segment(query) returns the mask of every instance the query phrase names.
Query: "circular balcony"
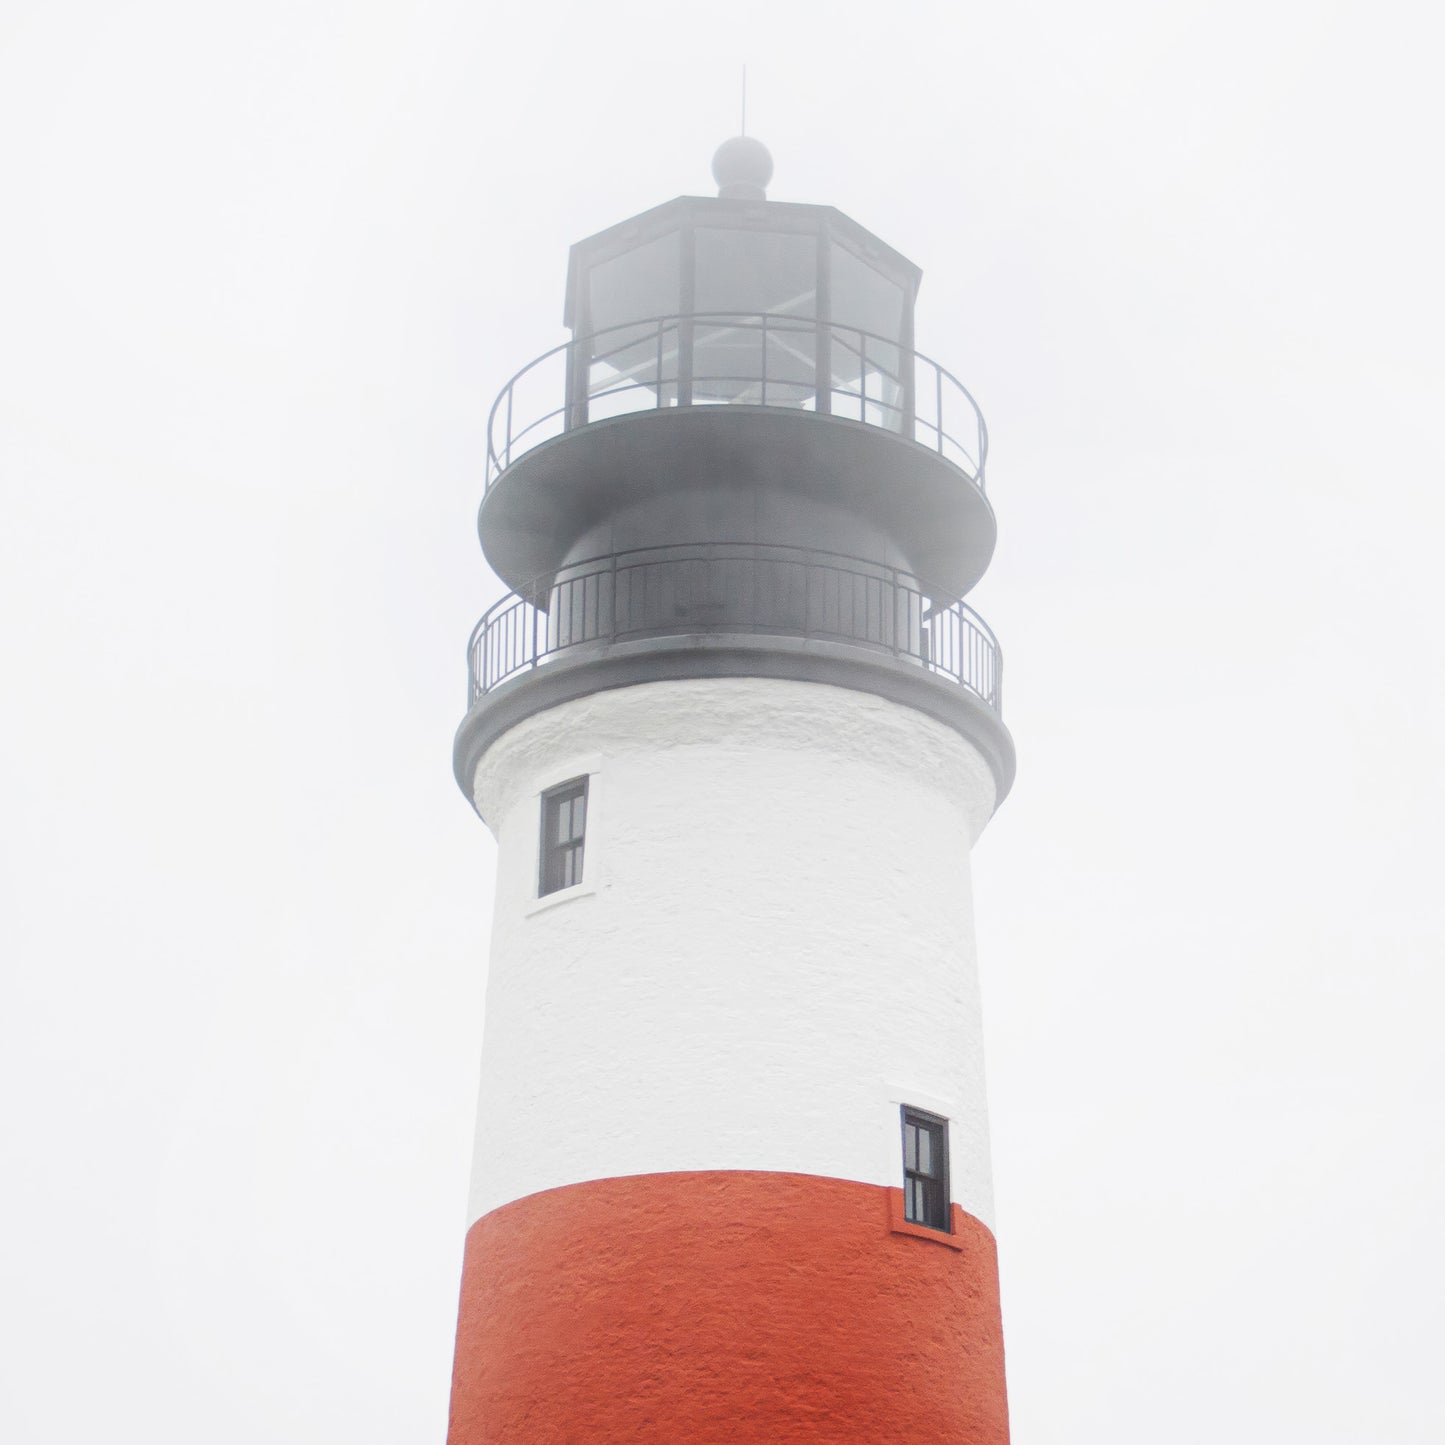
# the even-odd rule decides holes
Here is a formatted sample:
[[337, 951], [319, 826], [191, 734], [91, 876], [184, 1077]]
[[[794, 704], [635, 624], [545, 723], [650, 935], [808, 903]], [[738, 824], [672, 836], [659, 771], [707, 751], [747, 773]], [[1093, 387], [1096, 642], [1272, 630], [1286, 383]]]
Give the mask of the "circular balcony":
[[996, 536], [996, 522], [983, 488], [988, 432], [968, 391], [950, 373], [893, 339], [838, 323], [765, 312], [673, 315], [611, 327], [556, 347], [517, 374], [500, 395], [489, 417], [487, 483], [478, 523], [489, 565], [514, 589], [590, 556], [705, 537], [808, 547], [876, 558], [913, 575], [938, 594], [963, 597], [987, 568]]
[[721, 312], [663, 316], [616, 326], [563, 343], [529, 363], [508, 382], [492, 407], [488, 425], [487, 489], [524, 454], [547, 441], [590, 423], [640, 412], [705, 405], [746, 405], [780, 408], [856, 421], [921, 444], [954, 466], [983, 491], [988, 435], [982, 414], [968, 390], [943, 366], [887, 337], [850, 326], [774, 312]]
[[931, 597], [909, 575], [882, 564], [813, 549], [769, 545], [704, 543], [638, 549], [588, 559], [497, 601], [478, 623], [468, 644], [469, 712], [458, 733], [454, 762], [459, 783], [469, 794], [476, 765], [491, 740], [529, 715], [598, 690], [653, 681], [708, 677], [769, 677], [821, 682], [873, 693], [921, 710], [961, 732], [976, 745], [995, 774], [1000, 799], [1013, 778], [1013, 746], [1001, 718], [1002, 656], [993, 632], [975, 611], [956, 599]]
[[932, 600], [894, 569], [854, 558], [798, 548], [711, 543], [642, 549], [577, 563], [538, 587], [503, 597], [480, 620], [469, 641], [469, 705], [518, 675], [582, 646], [653, 637], [719, 633], [787, 636], [868, 647], [965, 689], [1001, 715], [1002, 655], [995, 636], [980, 616], [961, 601]]

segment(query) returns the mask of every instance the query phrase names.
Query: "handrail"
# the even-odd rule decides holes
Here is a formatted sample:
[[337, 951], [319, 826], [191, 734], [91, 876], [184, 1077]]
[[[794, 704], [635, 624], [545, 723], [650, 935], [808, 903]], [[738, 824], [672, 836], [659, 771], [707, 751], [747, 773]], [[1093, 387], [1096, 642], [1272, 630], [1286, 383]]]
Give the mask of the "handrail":
[[753, 543], [704, 543], [654, 546], [585, 559], [498, 600], [480, 619], [468, 643], [469, 706], [503, 683], [576, 647], [651, 637], [718, 632], [791, 636], [865, 646], [962, 686], [1001, 714], [1002, 655], [995, 634], [975, 611], [957, 599], [932, 599], [906, 572], [868, 560], [815, 549]]
[[[641, 318], [563, 342], [529, 362], [508, 381], [492, 406], [487, 425], [487, 490], [518, 457], [544, 441], [588, 423], [597, 402], [608, 402], [606, 417], [700, 403], [693, 400], [708, 384], [732, 386], [738, 393], [722, 404], [782, 406], [855, 419], [921, 442], [957, 466], [983, 490], [988, 430], [975, 399], [954, 375], [922, 353], [910, 352], [895, 339], [842, 324], [772, 312], [710, 312]], [[691, 365], [698, 328], [758, 332], [757, 365], [732, 374], [700, 374]], [[635, 349], [649, 364], [592, 383], [586, 371]], [[857, 358], [858, 377], [842, 374], [832, 361], [834, 349]], [[777, 337], [805, 335], [808, 345], [790, 351], [777, 346]], [[519, 393], [540, 389], [541, 397], [518, 409]], [[586, 379], [586, 396], [575, 395], [579, 373]], [[777, 374], [778, 351], [788, 366], [788, 376]], [[883, 393], [896, 386], [895, 400]]]

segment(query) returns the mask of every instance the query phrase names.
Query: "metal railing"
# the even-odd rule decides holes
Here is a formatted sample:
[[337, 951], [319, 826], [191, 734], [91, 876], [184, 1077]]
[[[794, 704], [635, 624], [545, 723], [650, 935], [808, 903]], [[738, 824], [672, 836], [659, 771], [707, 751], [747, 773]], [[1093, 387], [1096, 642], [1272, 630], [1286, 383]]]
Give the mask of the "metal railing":
[[717, 633], [765, 634], [848, 643], [882, 652], [958, 684], [1001, 713], [1001, 652], [993, 633], [979, 615], [960, 601], [929, 598], [905, 573], [864, 560], [816, 550], [772, 545], [710, 543], [637, 549], [565, 566], [555, 578], [501, 599], [480, 620], [469, 641], [469, 705], [508, 680], [580, 646], [649, 637]]
[[565, 342], [532, 361], [508, 382], [492, 407], [488, 423], [487, 488], [517, 458], [544, 441], [596, 420], [650, 410], [713, 404], [780, 406], [862, 421], [922, 443], [957, 466], [982, 489], [988, 436], [981, 412], [966, 388], [938, 363], [883, 336], [841, 324], [774, 313], [705, 313], [651, 318], [613, 327]]

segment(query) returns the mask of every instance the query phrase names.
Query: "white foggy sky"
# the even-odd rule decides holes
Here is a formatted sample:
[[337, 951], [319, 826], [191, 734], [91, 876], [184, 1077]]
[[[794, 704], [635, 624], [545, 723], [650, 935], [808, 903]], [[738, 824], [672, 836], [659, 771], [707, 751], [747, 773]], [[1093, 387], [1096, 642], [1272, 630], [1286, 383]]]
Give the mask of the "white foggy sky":
[[499, 591], [474, 541], [487, 406], [511, 372], [558, 340], [568, 244], [676, 193], [710, 194], [709, 155], [736, 126], [739, 66], [750, 65], [749, 126], [775, 153], [774, 198], [835, 204], [924, 267], [918, 344], [965, 380], [988, 416], [999, 553], [973, 600], [1001, 637], [1020, 778], [975, 854], [1011, 1405], [1017, 1445], [1437, 1445], [1443, 1435], [1441, 1015], [1442, 378], [1439, 21], [1426, 5], [1175, 3], [465, 5], [458, 0], [88, 4], [13, 0], [0, 12], [0, 759], [4, 828], [0, 1436], [21, 1443], [386, 1445], [443, 1439], [473, 1115], [493, 850], [449, 775], [469, 627]]

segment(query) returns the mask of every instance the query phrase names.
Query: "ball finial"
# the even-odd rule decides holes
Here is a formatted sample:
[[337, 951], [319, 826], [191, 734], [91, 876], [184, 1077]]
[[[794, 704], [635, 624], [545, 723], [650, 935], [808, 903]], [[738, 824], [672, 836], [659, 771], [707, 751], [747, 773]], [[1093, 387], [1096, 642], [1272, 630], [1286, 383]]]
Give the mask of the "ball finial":
[[773, 174], [773, 160], [767, 148], [755, 138], [743, 134], [726, 140], [716, 151], [712, 160], [712, 174], [719, 187], [719, 197], [729, 199], [762, 200], [766, 198], [766, 187]]

